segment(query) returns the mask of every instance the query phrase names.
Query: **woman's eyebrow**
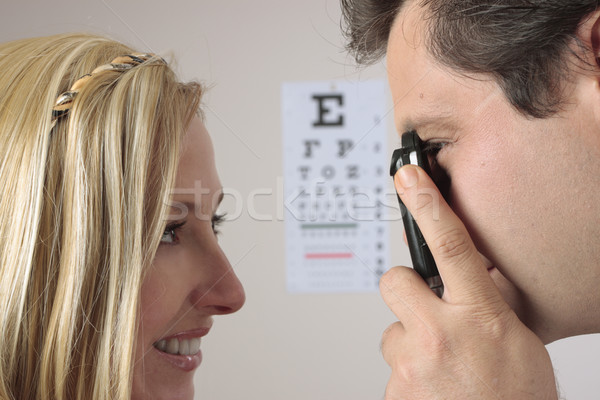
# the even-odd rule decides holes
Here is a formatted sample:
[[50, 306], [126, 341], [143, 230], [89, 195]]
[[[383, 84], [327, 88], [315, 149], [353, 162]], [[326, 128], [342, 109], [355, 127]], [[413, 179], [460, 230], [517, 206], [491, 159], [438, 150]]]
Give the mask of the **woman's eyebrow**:
[[[172, 199], [169, 205], [172, 209], [176, 209], [180, 211], [184, 211], [188, 214], [198, 216], [196, 211], [201, 210], [201, 204], [199, 200], [195, 201], [182, 200]], [[211, 210], [211, 215], [205, 216], [208, 218], [212, 218], [212, 214], [213, 214], [224, 199], [224, 192], [222, 188], [221, 188], [213, 194], [218, 194], [217, 201], [214, 205], [215, 210]]]

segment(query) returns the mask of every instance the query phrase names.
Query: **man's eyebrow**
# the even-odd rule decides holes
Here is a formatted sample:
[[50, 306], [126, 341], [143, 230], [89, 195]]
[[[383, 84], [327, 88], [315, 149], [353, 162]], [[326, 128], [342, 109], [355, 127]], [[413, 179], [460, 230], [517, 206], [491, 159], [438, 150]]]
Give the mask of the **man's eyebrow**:
[[417, 115], [413, 118], [407, 118], [401, 121], [400, 125], [398, 128], [400, 133], [416, 130], [417, 131], [439, 129], [447, 129], [455, 126], [454, 116], [455, 115], [449, 112], [445, 113], [438, 112], [434, 114], [425, 114]]

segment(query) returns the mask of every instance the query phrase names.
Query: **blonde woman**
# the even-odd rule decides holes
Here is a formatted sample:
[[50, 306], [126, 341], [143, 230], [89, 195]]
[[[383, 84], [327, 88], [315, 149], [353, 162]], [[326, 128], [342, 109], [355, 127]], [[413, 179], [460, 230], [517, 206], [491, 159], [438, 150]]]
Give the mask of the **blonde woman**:
[[[198, 112], [201, 88], [197, 83], [180, 83], [161, 57], [138, 53], [119, 43], [99, 37], [80, 34], [21, 40], [0, 45], [0, 284], [0, 399], [56, 400], [185, 399], [193, 398], [193, 373], [201, 361], [200, 338], [209, 332], [214, 315], [236, 312], [244, 302], [244, 291], [217, 243], [216, 234], [218, 198], [221, 188], [214, 164], [212, 145]], [[202, 192], [191, 193], [201, 184]]]

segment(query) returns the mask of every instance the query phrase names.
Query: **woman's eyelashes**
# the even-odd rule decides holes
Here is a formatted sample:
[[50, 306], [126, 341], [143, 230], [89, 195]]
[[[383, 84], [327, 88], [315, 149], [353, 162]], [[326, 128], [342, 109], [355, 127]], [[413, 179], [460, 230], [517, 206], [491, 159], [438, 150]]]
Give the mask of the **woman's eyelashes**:
[[173, 245], [179, 243], [179, 232], [182, 227], [186, 224], [186, 221], [182, 221], [184, 222], [171, 223], [166, 226], [160, 241], [161, 244]]
[[[178, 244], [180, 240], [181, 230], [187, 221], [180, 222], [175, 222], [167, 224], [164, 231], [160, 241], [161, 244], [169, 245], [173, 245]], [[211, 227], [212, 231], [215, 236], [220, 234], [219, 226], [226, 220], [226, 216], [225, 212], [220, 214], [214, 214], [211, 218]]]
[[220, 233], [219, 226], [220, 226], [225, 222], [226, 218], [226, 213], [221, 213], [217, 214], [214, 214], [212, 218], [212, 229], [215, 235], [219, 235]]

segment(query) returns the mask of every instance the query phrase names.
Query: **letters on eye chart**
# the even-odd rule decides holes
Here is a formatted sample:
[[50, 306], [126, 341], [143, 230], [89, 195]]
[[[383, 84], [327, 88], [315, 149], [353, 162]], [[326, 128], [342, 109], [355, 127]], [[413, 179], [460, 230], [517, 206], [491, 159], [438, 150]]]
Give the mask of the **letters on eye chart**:
[[388, 267], [388, 225], [386, 219], [386, 193], [388, 186], [387, 164], [389, 156], [385, 145], [387, 132], [382, 120], [385, 113], [385, 85], [383, 81], [338, 81], [285, 83], [282, 88], [282, 108], [287, 287], [290, 292], [367, 292], [377, 290], [379, 278]]

